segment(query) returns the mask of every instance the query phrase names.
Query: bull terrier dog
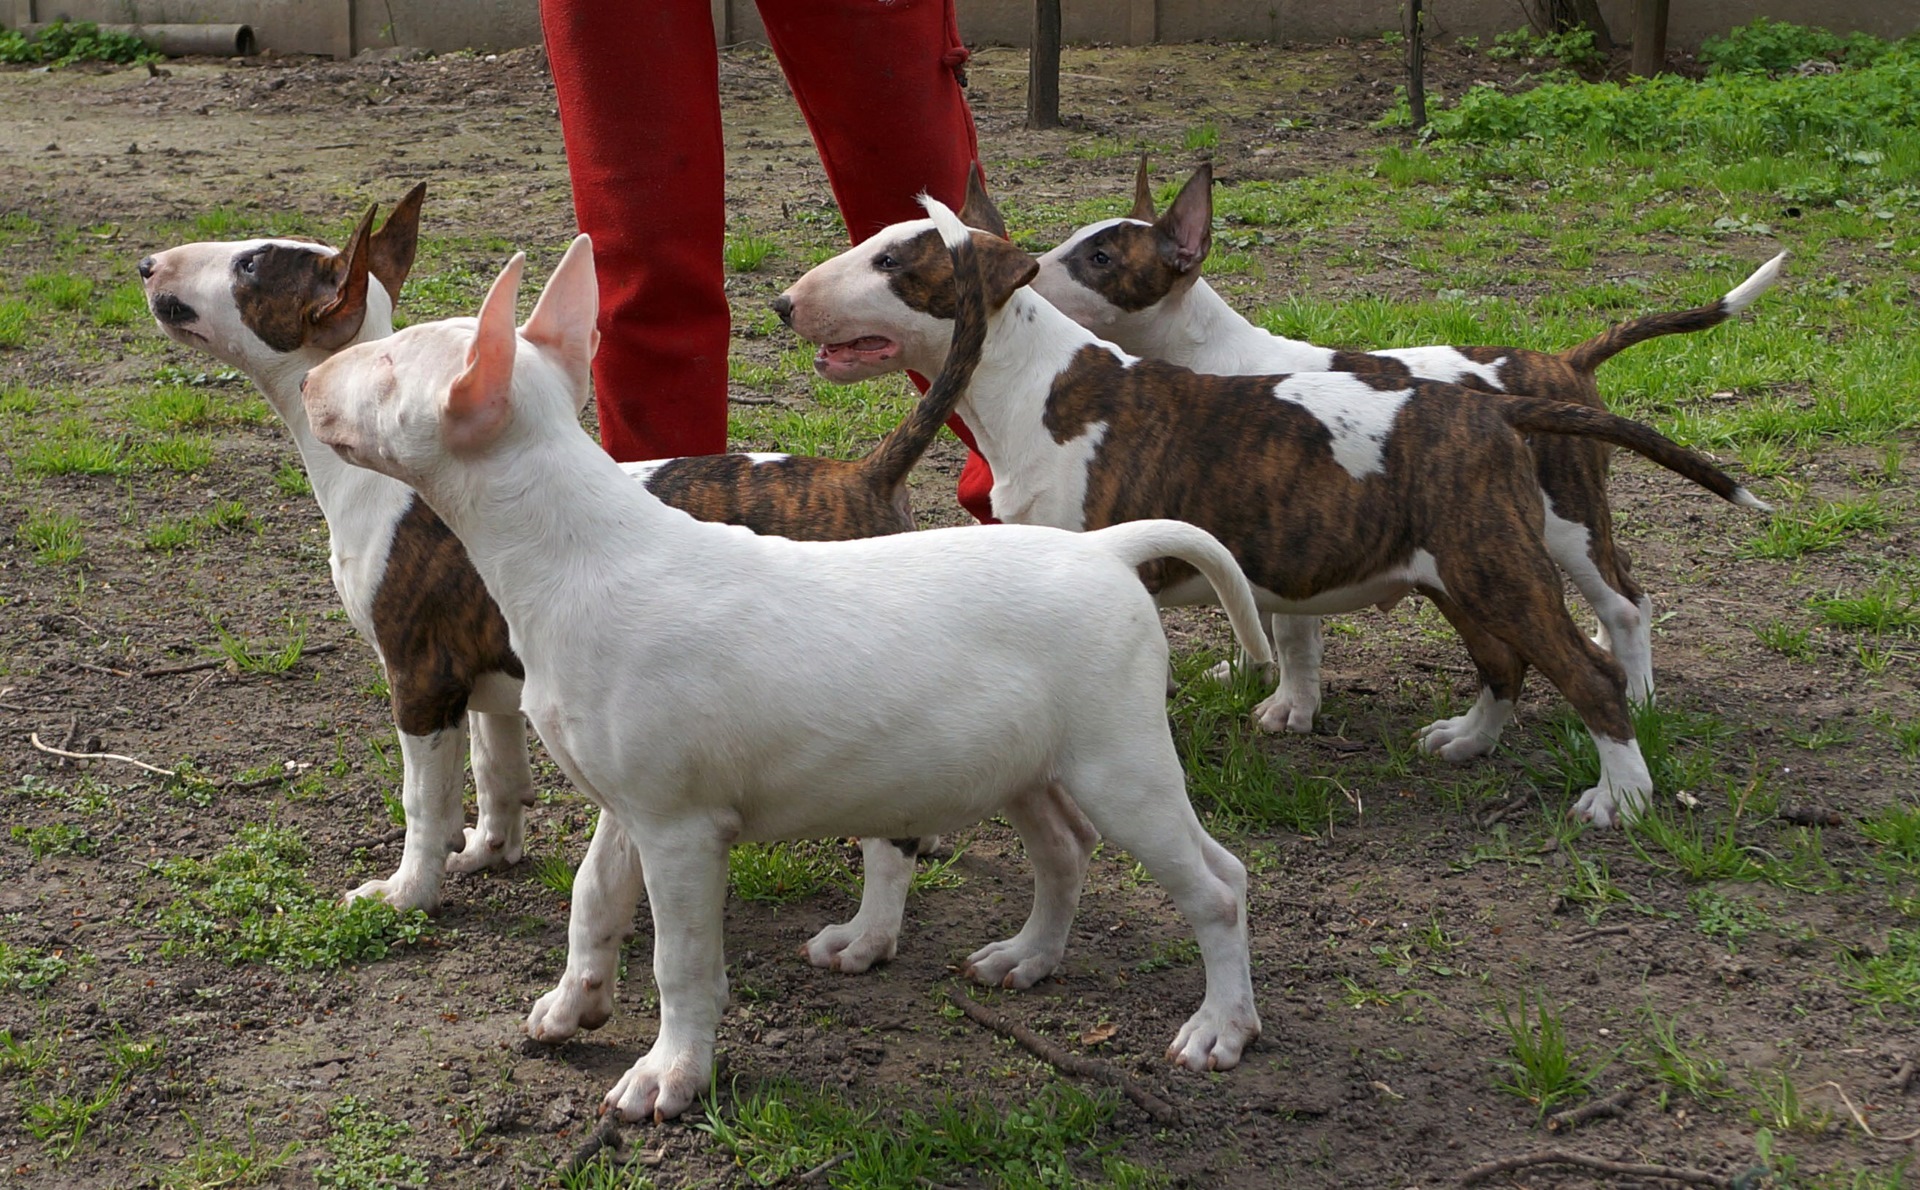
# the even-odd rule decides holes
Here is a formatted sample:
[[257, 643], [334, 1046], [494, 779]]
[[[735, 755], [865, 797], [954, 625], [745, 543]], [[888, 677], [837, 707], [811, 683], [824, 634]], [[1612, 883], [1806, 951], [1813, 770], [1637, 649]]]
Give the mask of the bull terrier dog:
[[[409, 192], [375, 232], [370, 209], [343, 252], [309, 240], [271, 239], [186, 244], [144, 258], [139, 265], [152, 315], [168, 337], [248, 373], [287, 426], [330, 529], [332, 580], [354, 626], [374, 648], [387, 674], [403, 762], [402, 800], [408, 827], [398, 870], [347, 892], [347, 898], [379, 896], [402, 908], [438, 908], [444, 871], [467, 872], [519, 862], [524, 848], [524, 813], [534, 791], [519, 700], [523, 671], [497, 607], [445, 523], [403, 483], [345, 463], [314, 438], [298, 398], [298, 384], [312, 366], [343, 347], [391, 335], [394, 304], [414, 259], [425, 184]], [[951, 390], [924, 400], [863, 459], [850, 461], [775, 454], [728, 455], [623, 464], [661, 498], [695, 516], [795, 538], [826, 540], [908, 532], [914, 525], [906, 494], [906, 477], [951, 410]], [[813, 964], [853, 972], [893, 957], [899, 912], [875, 912], [865, 898], [854, 920], [825, 927], [803, 949]], [[911, 880], [915, 841], [866, 840], [866, 879], [888, 905], [897, 905]], [[471, 739], [478, 825], [462, 830], [463, 763]]]
[[[1786, 253], [1776, 256], [1716, 302], [1689, 310], [1664, 312], [1620, 323], [1562, 353], [1506, 347], [1429, 346], [1370, 352], [1335, 350], [1265, 332], [1234, 311], [1200, 276], [1212, 226], [1211, 165], [1200, 165], [1165, 212], [1156, 215], [1143, 159], [1130, 215], [1088, 225], [1042, 256], [1033, 289], [1069, 317], [1131, 353], [1222, 376], [1328, 371], [1447, 381], [1472, 390], [1548, 397], [1605, 409], [1593, 373], [1605, 360], [1651, 337], [1705, 330], [1739, 314], [1777, 282]], [[1611, 649], [1625, 671], [1630, 700], [1652, 699], [1651, 602], [1630, 575], [1628, 554], [1614, 539], [1606, 486], [1609, 445], [1597, 438], [1558, 436], [1531, 439], [1539, 488], [1544, 500], [1546, 549], [1598, 614], [1598, 643]], [[1263, 726], [1308, 732], [1319, 705], [1321, 640], [1318, 618], [1278, 616], [1271, 622], [1287, 702]], [[979, 204], [981, 221], [1005, 230], [982, 190], [969, 205]]]
[[[1544, 507], [1525, 435], [1573, 436], [1626, 446], [1737, 504], [1766, 507], [1707, 460], [1638, 423], [1568, 401], [1485, 394], [1397, 373], [1307, 373], [1221, 378], [1131, 356], [1068, 318], [1029, 287], [995, 291], [983, 361], [957, 406], [993, 471], [992, 507], [1002, 520], [1080, 530], [1149, 517], [1175, 517], [1210, 530], [1235, 553], [1267, 614], [1316, 615], [1386, 604], [1416, 590], [1434, 601], [1461, 635], [1482, 678], [1478, 700], [1468, 713], [1422, 729], [1422, 747], [1452, 761], [1489, 752], [1512, 713], [1529, 664], [1541, 670], [1572, 703], [1598, 745], [1601, 781], [1579, 797], [1573, 812], [1603, 826], [1631, 818], [1644, 807], [1652, 782], [1634, 737], [1620, 665], [1576, 630], [1545, 546]], [[901, 367], [931, 372], [940, 366], [953, 315], [951, 268], [934, 225], [923, 220], [894, 225], [806, 273], [774, 306], [803, 338], [822, 346], [815, 367], [830, 379], [847, 382]], [[1163, 607], [1205, 601], [1209, 592], [1178, 565], [1154, 564], [1142, 572]], [[1283, 686], [1255, 710], [1264, 727], [1286, 720], [1297, 694]], [[1026, 258], [1012, 243], [985, 235], [984, 257]]]
[[[1196, 930], [1205, 966], [1205, 998], [1169, 1046], [1168, 1059], [1194, 1070], [1231, 1068], [1261, 1029], [1250, 989], [1244, 867], [1204, 831], [1191, 809], [1164, 713], [1167, 643], [1135, 567], [1169, 554], [1198, 569], [1216, 588], [1246, 649], [1267, 652], [1250, 589], [1225, 548], [1204, 531], [1174, 521], [1141, 521], [1087, 536], [1024, 526], [968, 527], [832, 543], [799, 542], [693, 520], [630, 482], [580, 428], [598, 299], [589, 240], [580, 236], [552, 275], [526, 325], [513, 326], [521, 256], [499, 274], [477, 318], [423, 324], [344, 350], [308, 373], [304, 403], [316, 436], [347, 460], [413, 486], [455, 530], [503, 611], [526, 669], [523, 706], [564, 771], [604, 814], [575, 884], [567, 971], [526, 1022], [531, 1037], [554, 1041], [608, 1019], [619, 952], [643, 884], [652, 913], [661, 1019], [656, 1041], [605, 1099], [625, 1119], [679, 1115], [708, 1084], [726, 989], [722, 936], [727, 847], [736, 841], [860, 835], [924, 836], [1004, 813], [1037, 859], [1035, 910], [1018, 935], [972, 954], [965, 969], [990, 984], [1029, 985], [1059, 963], [1079, 890], [1048, 886], [1092, 840], [1051, 833], [1072, 807], [1141, 860]], [[1007, 294], [1032, 260], [976, 259], [977, 241], [942, 205], [924, 199], [939, 229], [950, 314], [985, 323], [987, 293]], [[978, 341], [947, 356], [964, 367], [979, 355]]]

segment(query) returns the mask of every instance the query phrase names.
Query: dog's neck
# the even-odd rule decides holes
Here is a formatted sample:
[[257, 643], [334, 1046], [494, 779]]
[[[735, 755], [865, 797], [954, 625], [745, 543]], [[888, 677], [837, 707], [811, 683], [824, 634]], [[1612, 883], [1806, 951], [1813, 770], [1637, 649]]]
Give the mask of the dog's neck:
[[1149, 311], [1124, 316], [1116, 326], [1121, 344], [1130, 352], [1145, 358], [1166, 360], [1206, 374], [1286, 373], [1328, 370], [1332, 363], [1334, 351], [1265, 331], [1236, 311], [1201, 277], [1182, 293], [1169, 296]]

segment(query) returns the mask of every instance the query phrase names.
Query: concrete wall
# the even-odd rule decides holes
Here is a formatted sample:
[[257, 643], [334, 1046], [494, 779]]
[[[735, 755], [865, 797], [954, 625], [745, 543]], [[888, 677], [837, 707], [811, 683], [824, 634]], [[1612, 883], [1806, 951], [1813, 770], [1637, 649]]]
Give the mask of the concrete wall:
[[[12, 25], [63, 18], [117, 23], [244, 22], [252, 25], [262, 48], [346, 56], [366, 48], [402, 45], [441, 51], [460, 49], [500, 50], [536, 43], [540, 36], [537, 0], [0, 0], [0, 22]], [[1141, 44], [1209, 39], [1315, 41], [1373, 36], [1403, 24], [1401, 0], [1062, 0], [1064, 38], [1071, 43]], [[1701, 38], [1762, 16], [1894, 38], [1920, 30], [1920, 4], [1909, 0], [1685, 0], [1671, 5], [1669, 45], [1677, 50], [1697, 47]], [[1432, 26], [1443, 36], [1475, 35], [1485, 40], [1524, 23], [1518, 0], [1426, 0]], [[1032, 20], [1032, 0], [957, 0], [963, 36], [970, 44], [1027, 44]], [[755, 0], [708, 0], [716, 28], [724, 44], [764, 40]], [[1632, 0], [1598, 0], [1615, 39], [1625, 41], [1630, 33]], [[602, 3], [659, 3], [671, 0], [596, 0]]]

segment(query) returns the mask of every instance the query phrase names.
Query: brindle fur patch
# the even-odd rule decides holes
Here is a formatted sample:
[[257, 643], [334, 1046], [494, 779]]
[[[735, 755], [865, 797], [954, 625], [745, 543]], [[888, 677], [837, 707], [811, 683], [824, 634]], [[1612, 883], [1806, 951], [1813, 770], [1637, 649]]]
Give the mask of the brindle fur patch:
[[308, 314], [334, 296], [345, 274], [344, 257], [278, 243], [264, 245], [234, 258], [232, 295], [242, 321], [265, 345], [284, 353], [298, 350], [306, 340], [309, 328]]
[[1063, 260], [1072, 278], [1119, 309], [1130, 313], [1148, 309], [1168, 296], [1185, 275], [1174, 266], [1171, 253], [1165, 251], [1166, 237], [1158, 227], [1129, 222], [1116, 224], [1086, 237]]
[[817, 541], [843, 540], [911, 531], [915, 527], [903, 484], [884, 490], [869, 481], [862, 461], [851, 461], [809, 456], [790, 456], [781, 460], [758, 462], [743, 454], [680, 457], [662, 465], [644, 479], [648, 490], [668, 504], [703, 520], [747, 527], [757, 533]]
[[[1413, 389], [1384, 444], [1383, 470], [1358, 480], [1333, 458], [1329, 428], [1304, 407], [1272, 395], [1281, 377], [1211, 377], [1155, 361], [1124, 362], [1102, 346], [1089, 346], [1053, 381], [1044, 422], [1056, 442], [1074, 441], [1097, 421], [1107, 427], [1087, 472], [1084, 520], [1088, 529], [1144, 518], [1179, 518], [1209, 530], [1229, 547], [1254, 583], [1290, 600], [1348, 587], [1410, 561], [1417, 549], [1433, 555], [1444, 591], [1423, 588], [1456, 625], [1496, 698], [1516, 699], [1526, 664], [1534, 664], [1560, 689], [1592, 730], [1615, 739], [1631, 738], [1623, 674], [1612, 658], [1581, 636], [1565, 609], [1559, 575], [1542, 546], [1543, 510], [1531, 452], [1507, 419], [1509, 401], [1473, 398], [1458, 387], [1382, 374], [1362, 377], [1376, 389]], [[1156, 591], [1192, 573], [1177, 562], [1143, 566], [1142, 579]]]

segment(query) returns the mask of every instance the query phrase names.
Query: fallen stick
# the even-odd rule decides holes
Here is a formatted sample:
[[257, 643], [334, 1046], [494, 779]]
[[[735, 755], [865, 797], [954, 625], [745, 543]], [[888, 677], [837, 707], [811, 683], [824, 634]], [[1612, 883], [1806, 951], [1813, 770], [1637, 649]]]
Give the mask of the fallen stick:
[[565, 1168], [562, 1177], [578, 1175], [604, 1149], [618, 1153], [622, 1146], [622, 1138], [618, 1128], [619, 1120], [617, 1113], [610, 1112], [601, 1118], [588, 1138], [575, 1152]]
[[1890, 1081], [1891, 1088], [1897, 1093], [1904, 1094], [1910, 1087], [1916, 1075], [1916, 1065], [1914, 1059], [1910, 1057], [1903, 1057], [1899, 1068]]
[[1886, 1143], [1905, 1144], [1920, 1138], [1920, 1129], [1896, 1136], [1883, 1136], [1875, 1132], [1838, 1082], [1826, 1081], [1819, 1088], [1831, 1088], [1837, 1093], [1855, 1122], [1867, 1137]]
[[1584, 942], [1596, 937], [1603, 936], [1629, 934], [1632, 926], [1625, 924], [1613, 925], [1615, 926], [1598, 927], [1572, 934], [1565, 938], [1566, 943], [1571, 944]]
[[1539, 1165], [1556, 1164], [1572, 1165], [1604, 1173], [1638, 1177], [1658, 1177], [1690, 1184], [1731, 1190], [1732, 1179], [1700, 1170], [1674, 1166], [1622, 1163], [1559, 1150], [1547, 1150], [1538, 1153], [1501, 1159], [1473, 1167], [1460, 1176], [1460, 1185], [1471, 1185], [1499, 1174]]
[[949, 1000], [970, 1019], [996, 1033], [1014, 1040], [1032, 1054], [1063, 1072], [1114, 1086], [1158, 1123], [1171, 1124], [1177, 1120], [1177, 1112], [1171, 1105], [1156, 1096], [1139, 1083], [1106, 1063], [1068, 1052], [1022, 1025], [1010, 1020], [975, 1001], [957, 986], [949, 986]]
[[1558, 1131], [1576, 1126], [1591, 1119], [1616, 1116], [1650, 1084], [1641, 1083], [1626, 1087], [1604, 1098], [1591, 1101], [1579, 1107], [1552, 1114], [1547, 1119], [1547, 1125], [1550, 1131]]
[[1532, 795], [1528, 793], [1519, 795], [1489, 812], [1480, 822], [1482, 829], [1490, 828], [1511, 814], [1524, 808], [1532, 802]]
[[170, 777], [177, 775], [176, 771], [153, 766], [130, 756], [103, 752], [75, 752], [49, 746], [42, 742], [36, 733], [32, 733], [29, 738], [33, 746], [42, 752], [70, 759], [104, 759], [128, 763], [147, 771]]

